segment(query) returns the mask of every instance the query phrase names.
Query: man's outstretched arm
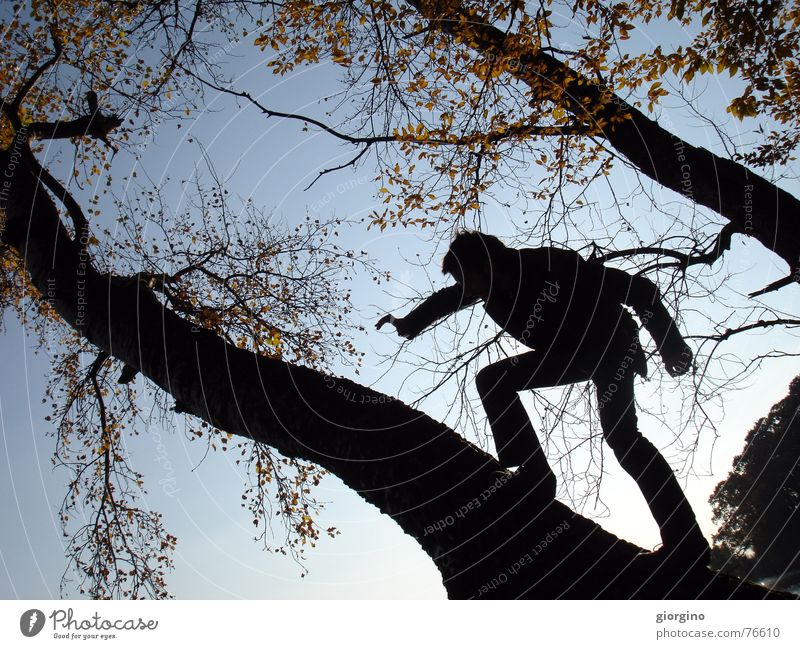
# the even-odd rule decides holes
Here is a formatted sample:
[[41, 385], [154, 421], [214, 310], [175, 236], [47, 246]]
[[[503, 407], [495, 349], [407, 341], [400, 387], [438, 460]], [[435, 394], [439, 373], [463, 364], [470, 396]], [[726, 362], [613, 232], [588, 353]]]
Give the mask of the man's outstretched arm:
[[397, 318], [392, 315], [384, 315], [376, 324], [376, 328], [380, 329], [385, 323], [390, 322], [395, 326], [398, 334], [406, 338], [411, 339], [415, 337], [426, 328], [437, 321], [465, 307], [478, 302], [480, 298], [466, 294], [461, 284], [456, 284], [435, 292], [403, 318]]

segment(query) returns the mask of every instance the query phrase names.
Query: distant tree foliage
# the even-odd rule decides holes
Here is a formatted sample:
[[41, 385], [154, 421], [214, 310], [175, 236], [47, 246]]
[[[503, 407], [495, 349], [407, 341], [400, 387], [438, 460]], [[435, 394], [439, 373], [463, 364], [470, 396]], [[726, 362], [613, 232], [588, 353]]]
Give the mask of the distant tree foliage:
[[710, 499], [713, 505], [714, 521], [722, 523], [714, 536], [713, 561], [714, 566], [750, 579], [772, 580], [786, 588], [800, 585], [800, 547], [797, 540], [800, 535], [800, 429], [800, 375], [790, 383], [788, 396], [773, 406], [768, 416], [759, 420], [746, 437], [744, 451], [733, 460], [733, 467], [727, 478], [716, 487]]

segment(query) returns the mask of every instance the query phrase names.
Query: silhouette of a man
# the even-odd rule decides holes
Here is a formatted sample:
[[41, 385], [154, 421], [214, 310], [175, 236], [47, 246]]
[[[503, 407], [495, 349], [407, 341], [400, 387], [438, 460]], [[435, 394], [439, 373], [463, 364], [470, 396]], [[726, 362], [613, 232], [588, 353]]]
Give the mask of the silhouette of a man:
[[647, 279], [584, 260], [577, 252], [547, 247], [519, 250], [506, 247], [497, 237], [467, 230], [456, 235], [443, 261], [442, 270], [457, 282], [433, 294], [404, 317], [383, 316], [376, 327], [391, 321], [399, 335], [411, 339], [438, 320], [482, 299], [486, 312], [502, 329], [533, 350], [489, 365], [478, 372], [475, 382], [490, 423], [501, 465], [506, 468], [518, 466], [518, 475], [527, 477], [544, 498], [555, 499], [556, 480], [528, 416], [518, 396], [519, 391], [592, 380], [596, 385], [602, 434], [625, 471], [636, 481], [660, 530], [663, 545], [657, 555], [707, 566], [709, 550], [692, 510], [669, 464], [655, 447], [638, 430], [634, 399], [634, 374], [647, 375], [646, 359], [639, 342], [637, 323], [623, 305], [631, 306], [657, 345], [668, 372], [677, 377], [691, 367], [692, 354], [662, 302], [657, 287]]

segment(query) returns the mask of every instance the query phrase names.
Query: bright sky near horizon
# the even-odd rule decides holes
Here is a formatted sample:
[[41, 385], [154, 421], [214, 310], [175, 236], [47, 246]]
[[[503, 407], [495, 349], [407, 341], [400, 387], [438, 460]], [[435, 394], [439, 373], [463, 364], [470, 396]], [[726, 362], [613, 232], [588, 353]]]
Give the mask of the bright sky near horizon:
[[[320, 527], [335, 526], [342, 532], [335, 540], [324, 538], [308, 553], [306, 577], [288, 557], [264, 553], [252, 539], [253, 529], [247, 509], [239, 507], [244, 479], [231, 454], [205, 453], [205, 445], [185, 440], [178, 417], [176, 432], [167, 432], [154, 423], [129, 443], [135, 462], [149, 486], [148, 505], [163, 512], [167, 529], [178, 537], [175, 569], [167, 581], [177, 598], [442, 598], [445, 594], [437, 570], [414, 541], [331, 475], [324, 480], [317, 497], [328, 502]], [[211, 95], [207, 110], [178, 131], [173, 123], [164, 123], [142, 151], [140, 162], [121, 152], [112, 162], [115, 191], [124, 192], [124, 179], [135, 169], [158, 184], [169, 178], [165, 195], [181, 201], [181, 180], [190, 178], [202, 154], [199, 142], [233, 194], [248, 198], [291, 224], [307, 214], [365, 219], [376, 204], [376, 172], [369, 163], [326, 176], [305, 191], [319, 170], [348, 160], [351, 150], [314, 129], [304, 131], [297, 121], [269, 120], [247, 105]], [[7, 315], [0, 345], [5, 371], [0, 374], [0, 421], [5, 469], [0, 475], [0, 597], [34, 599], [59, 597], [58, 585], [66, 564], [63, 538], [56, 514], [65, 490], [66, 474], [51, 467], [54, 442], [42, 403], [48, 364], [13, 317]], [[373, 331], [377, 316], [402, 306], [401, 298], [428, 287], [428, 275], [409, 262], [419, 256], [437, 264], [447, 242], [432, 240], [430, 231], [367, 229], [367, 220], [343, 233], [343, 245], [366, 251], [396, 278], [389, 286], [378, 287], [367, 278], [356, 281], [353, 290], [359, 321], [368, 329], [356, 346], [367, 354], [358, 377], [351, 368], [337, 368], [340, 373], [411, 402], [423, 384], [402, 385], [407, 373], [401, 364], [388, 370], [384, 357], [395, 352], [399, 341], [389, 333]], [[725, 400], [724, 411], [716, 412], [719, 439], [703, 438], [695, 456], [695, 475], [686, 478], [686, 490], [708, 537], [713, 531], [707, 499], [714, 485], [726, 475], [748, 429], [784, 394], [798, 367], [794, 358], [775, 359], [753, 375], [749, 385]], [[275, 77], [264, 68], [262, 55], [247, 44], [231, 49], [239, 87], [262, 93], [260, 98], [273, 109], [321, 116], [320, 94], [334, 91], [336, 72], [329, 64], [302, 69], [285, 78]], [[602, 490], [602, 504], [587, 504], [586, 513], [601, 516], [601, 524], [616, 534], [649, 548], [658, 544], [658, 533], [641, 496], [617, 465], [610, 463]], [[723, 262], [735, 277], [729, 290], [745, 293], [762, 287], [781, 275], [781, 265], [756, 243], [737, 239]], [[666, 102], [660, 119], [689, 141], [710, 148], [717, 146], [711, 133], [691, 124]], [[782, 333], [760, 332], [732, 341], [729, 351], [751, 350], [766, 343], [800, 354], [798, 340]], [[487, 230], [505, 237], [513, 233], [511, 222], [520, 220], [519, 209], [490, 202], [486, 210]], [[668, 446], [673, 436], [656, 419], [643, 417], [641, 430], [659, 446]], [[422, 406], [431, 416], [443, 418], [455, 393], [448, 389]], [[792, 285], [770, 299], [791, 311], [800, 306], [800, 287]], [[596, 182], [592, 198], [601, 206], [612, 205], [608, 188]], [[423, 335], [400, 353], [414, 354], [431, 347]], [[629, 183], [627, 172], [618, 164], [611, 183], [625, 188]], [[718, 108], [724, 100], [725, 86], [710, 87], [711, 101]], [[677, 389], [658, 403], [669, 410], [682, 395]], [[429, 273], [436, 289], [446, 284], [435, 267]], [[644, 399], [658, 399], [652, 386], [640, 386]], [[800, 187], [795, 181], [784, 186], [798, 196]]]

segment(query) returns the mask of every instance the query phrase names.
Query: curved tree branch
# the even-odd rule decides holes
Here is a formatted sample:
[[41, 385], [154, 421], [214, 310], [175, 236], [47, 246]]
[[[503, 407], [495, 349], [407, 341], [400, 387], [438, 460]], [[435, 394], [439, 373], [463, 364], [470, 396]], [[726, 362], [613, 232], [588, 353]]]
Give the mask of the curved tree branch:
[[[594, 253], [591, 258], [594, 261], [605, 262], [620, 258], [644, 255], [653, 255], [673, 258], [677, 260], [677, 266], [684, 270], [690, 266], [704, 264], [710, 265], [720, 258], [724, 252], [730, 249], [732, 237], [735, 232], [734, 226], [730, 223], [723, 227], [715, 240], [714, 244], [705, 251], [697, 254], [685, 253], [663, 246], [646, 246], [612, 251], [607, 253], [597, 254], [598, 247], [594, 245]], [[751, 294], [751, 298], [757, 294]]]

